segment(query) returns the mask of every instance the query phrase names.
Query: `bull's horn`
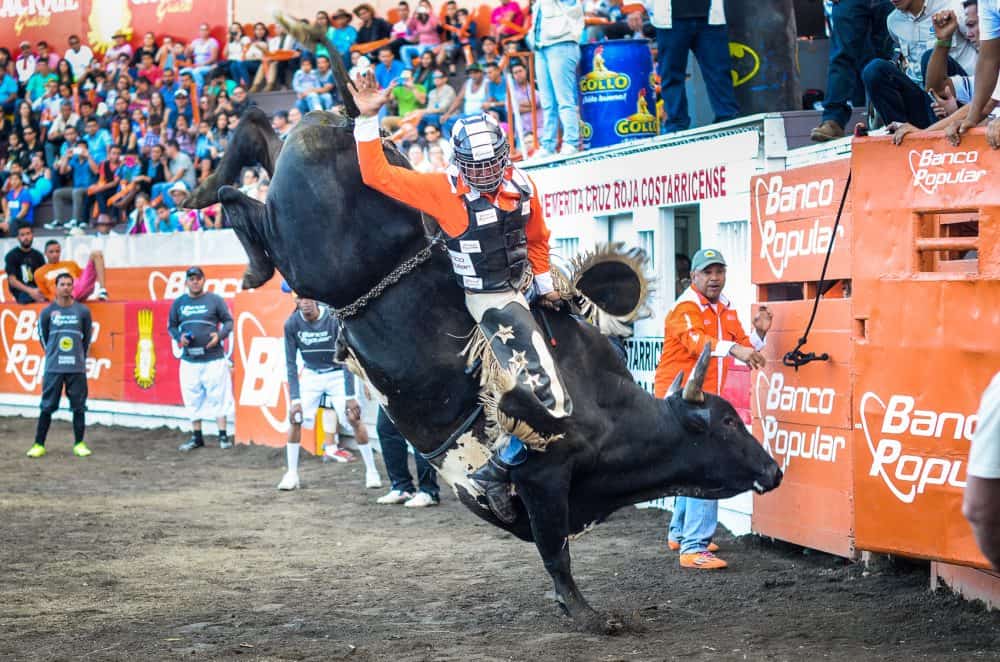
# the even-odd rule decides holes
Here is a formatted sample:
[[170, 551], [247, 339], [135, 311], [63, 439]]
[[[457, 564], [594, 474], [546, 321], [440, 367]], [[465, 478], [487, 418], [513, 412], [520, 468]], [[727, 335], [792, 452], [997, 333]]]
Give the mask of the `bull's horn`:
[[684, 372], [680, 371], [677, 375], [668, 389], [666, 396], [668, 397], [679, 391], [683, 383]]
[[[322, 29], [311, 24], [307, 24], [287, 16], [278, 9], [274, 13], [275, 20], [282, 25], [295, 40], [302, 44], [307, 45], [321, 44], [325, 46], [328, 52], [332, 54], [337, 52], [335, 48]], [[345, 114], [352, 119], [357, 118], [360, 114], [350, 89], [353, 85], [349, 78], [349, 74], [341, 58], [330, 56], [331, 69], [335, 85], [344, 105]]]
[[700, 403], [704, 402], [703, 384], [708, 367], [712, 350], [710, 342], [706, 344], [699, 358], [683, 391], [683, 399], [688, 402], [696, 403]]

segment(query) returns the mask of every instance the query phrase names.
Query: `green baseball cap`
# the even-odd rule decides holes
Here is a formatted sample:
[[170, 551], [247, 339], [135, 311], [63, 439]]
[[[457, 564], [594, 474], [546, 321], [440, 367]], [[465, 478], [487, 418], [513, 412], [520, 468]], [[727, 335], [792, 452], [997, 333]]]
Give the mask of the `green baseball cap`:
[[703, 248], [696, 253], [692, 258], [692, 270], [697, 271], [701, 271], [713, 264], [720, 264], [726, 266], [727, 263], [719, 250], [708, 248]]

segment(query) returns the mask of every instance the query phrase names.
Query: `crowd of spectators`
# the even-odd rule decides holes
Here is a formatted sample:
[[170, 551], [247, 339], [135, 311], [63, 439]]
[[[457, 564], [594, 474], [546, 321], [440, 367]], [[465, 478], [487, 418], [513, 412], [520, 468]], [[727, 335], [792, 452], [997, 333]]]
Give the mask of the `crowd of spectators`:
[[[583, 42], [607, 39], [647, 39], [656, 59], [661, 99], [657, 109], [663, 132], [690, 128], [684, 82], [690, 52], [698, 58], [717, 122], [739, 115], [731, 81], [723, 0], [667, 0], [654, 6], [615, 0], [536, 0], [527, 9], [514, 0], [499, 0], [487, 23], [450, 0], [436, 7], [428, 0], [419, 0], [413, 8], [404, 0], [381, 18], [371, 4], [316, 14], [310, 23], [324, 30], [331, 48], [301, 45], [279, 25], [232, 23], [224, 44], [212, 36], [212, 26], [203, 23], [189, 41], [147, 33], [135, 49], [121, 33], [100, 57], [76, 35], [69, 36], [63, 50], [45, 41], [20, 43], [16, 56], [0, 47], [0, 179], [3, 189], [1, 233], [13, 235], [19, 225], [34, 225], [36, 207], [51, 198], [55, 215], [48, 230], [146, 233], [218, 228], [224, 222], [217, 208], [194, 212], [179, 205], [221, 160], [232, 134], [258, 92], [286, 89], [295, 96], [292, 107], [273, 114], [273, 128], [283, 138], [309, 110], [336, 108], [341, 102], [333, 78], [331, 58], [340, 58], [352, 77], [370, 72], [381, 87], [391, 90], [391, 102], [383, 112], [382, 126], [417, 170], [441, 171], [449, 167], [451, 126], [463, 115], [485, 112], [495, 115], [514, 139], [514, 159], [573, 153], [582, 147], [576, 72]], [[887, 122], [924, 127], [968, 102], [979, 44], [975, 0], [908, 0], [892, 11], [888, 2], [842, 0], [834, 7], [831, 77], [823, 123], [813, 134], [818, 141], [842, 136], [848, 104], [868, 97]], [[247, 172], [243, 190], [262, 199], [267, 189], [267, 172]], [[887, 23], [904, 66], [879, 58], [892, 43], [872, 30]], [[864, 48], [852, 50], [854, 22], [866, 10]]]

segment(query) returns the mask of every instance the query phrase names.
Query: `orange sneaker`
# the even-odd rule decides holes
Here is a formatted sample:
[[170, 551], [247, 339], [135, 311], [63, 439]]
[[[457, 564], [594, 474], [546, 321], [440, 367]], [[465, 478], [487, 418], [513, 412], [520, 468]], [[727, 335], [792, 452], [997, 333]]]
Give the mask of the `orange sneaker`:
[[[676, 541], [672, 540], [668, 540], [668, 547], [670, 551], [680, 551], [680, 543]], [[713, 553], [719, 551], [719, 546], [713, 542], [710, 542], [708, 546], [708, 551]]]
[[728, 564], [721, 559], [715, 556], [711, 551], [698, 552], [700, 553], [684, 554], [680, 554], [680, 563], [681, 567], [687, 568], [711, 570], [726, 568]]

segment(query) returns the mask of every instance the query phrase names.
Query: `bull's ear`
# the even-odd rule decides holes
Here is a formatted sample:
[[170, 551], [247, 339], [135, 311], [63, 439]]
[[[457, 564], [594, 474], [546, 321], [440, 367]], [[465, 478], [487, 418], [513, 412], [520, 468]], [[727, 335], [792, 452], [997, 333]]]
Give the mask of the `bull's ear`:
[[267, 221], [267, 207], [262, 203], [247, 196], [232, 186], [224, 186], [219, 189], [218, 196], [227, 220], [236, 233], [248, 256], [248, 266], [244, 274], [243, 285], [248, 288], [255, 288], [267, 282], [274, 274], [275, 266], [269, 255], [269, 247], [267, 243], [265, 228]]

